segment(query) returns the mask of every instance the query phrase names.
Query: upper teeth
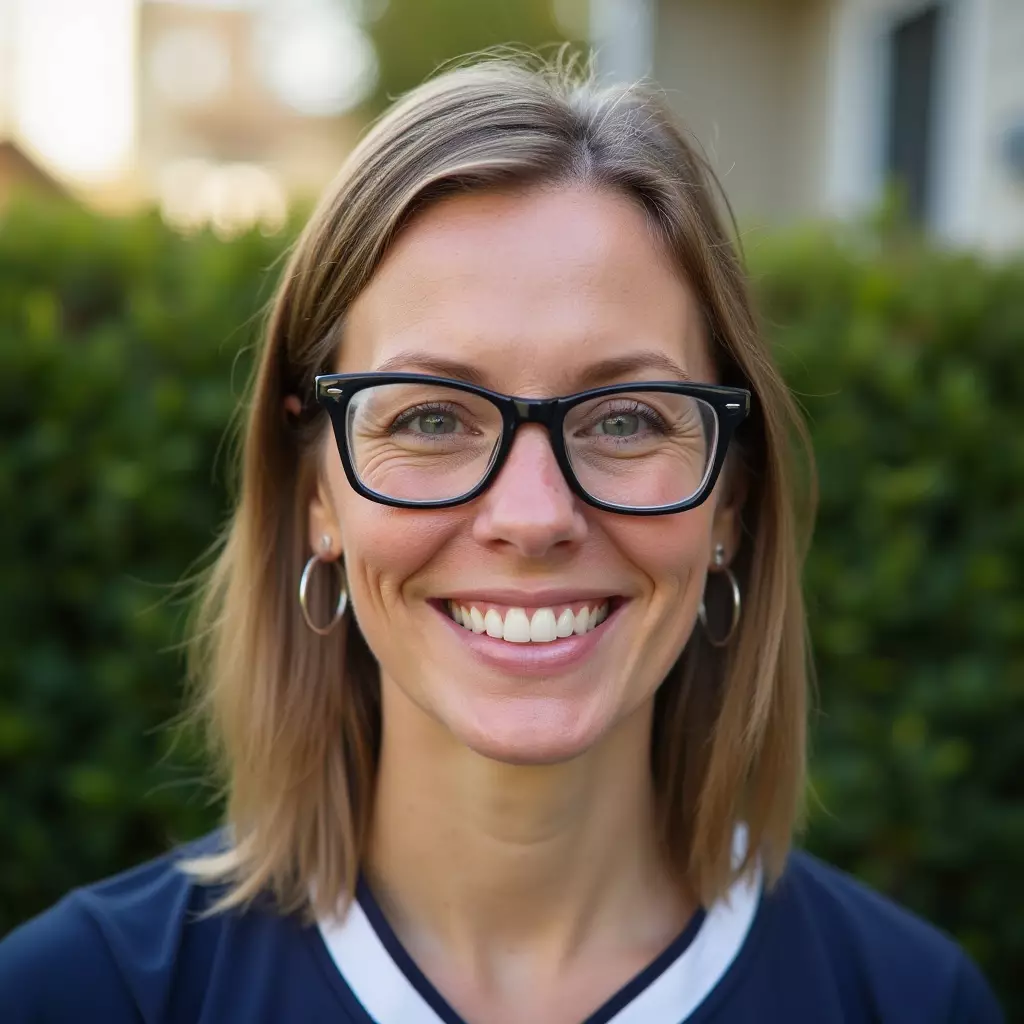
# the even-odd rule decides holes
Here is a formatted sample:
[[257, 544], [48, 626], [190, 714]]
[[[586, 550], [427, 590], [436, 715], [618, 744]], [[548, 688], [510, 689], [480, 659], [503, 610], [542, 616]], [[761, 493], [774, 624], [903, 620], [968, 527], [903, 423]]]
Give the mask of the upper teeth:
[[476, 607], [450, 602], [449, 606], [453, 619], [464, 627], [476, 633], [486, 633], [492, 637], [515, 643], [546, 643], [575, 634], [581, 635], [592, 630], [607, 617], [609, 610], [608, 601], [603, 601], [590, 607], [584, 606], [575, 613], [568, 606], [559, 610], [549, 607], [537, 608], [530, 617], [522, 607], [508, 608], [503, 614], [493, 607], [482, 612]]

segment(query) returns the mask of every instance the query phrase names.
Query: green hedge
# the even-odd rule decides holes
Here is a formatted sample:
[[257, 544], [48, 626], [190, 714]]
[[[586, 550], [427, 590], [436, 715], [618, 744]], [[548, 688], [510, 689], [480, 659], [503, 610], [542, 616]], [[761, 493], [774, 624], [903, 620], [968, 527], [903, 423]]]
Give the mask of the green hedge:
[[246, 376], [246, 350], [256, 338], [254, 315], [273, 287], [269, 269], [282, 244], [253, 235], [226, 245], [208, 236], [185, 242], [168, 232], [156, 218], [108, 222], [71, 209], [15, 209], [0, 226], [0, 497], [0, 745], [0, 933], [74, 885], [109, 872], [209, 826], [209, 793], [194, 784], [202, 771], [186, 749], [166, 759], [170, 733], [160, 728], [179, 708], [183, 603], [173, 588], [208, 547], [225, 512], [225, 429]]
[[1017, 1019], [1024, 1019], [1024, 995], [1019, 972], [1024, 956], [1024, 539], [1024, 262], [995, 268], [971, 256], [927, 252], [893, 239], [809, 236], [769, 244], [752, 255], [761, 303], [782, 366], [809, 419], [820, 469], [821, 507], [806, 580], [820, 700], [812, 731], [814, 796], [808, 846], [956, 934], [988, 972]]
[[[1024, 780], [1024, 516], [1019, 508], [1024, 470], [1024, 270], [861, 236], [808, 235], [765, 241], [749, 256], [779, 358], [811, 421], [821, 473], [822, 505], [807, 581], [820, 696], [813, 727], [815, 784], [808, 845], [953, 932], [980, 961], [1012, 1010], [1024, 1015], [1024, 999], [1013, 969], [1024, 962]], [[184, 605], [174, 588], [207, 550], [228, 507], [226, 427], [244, 382], [262, 305], [272, 292], [283, 241], [253, 234], [226, 244], [205, 236], [183, 241], [149, 218], [110, 222], [70, 210], [17, 208], [0, 223], [0, 501], [5, 517], [0, 553], [0, 934], [72, 886], [121, 869], [209, 826], [216, 818], [195, 749], [172, 745], [165, 725], [179, 709]]]

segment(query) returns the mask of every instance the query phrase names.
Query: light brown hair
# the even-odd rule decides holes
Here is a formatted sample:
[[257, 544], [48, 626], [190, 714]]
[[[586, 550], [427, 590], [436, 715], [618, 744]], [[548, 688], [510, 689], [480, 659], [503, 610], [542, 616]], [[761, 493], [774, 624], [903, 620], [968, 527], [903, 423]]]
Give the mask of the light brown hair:
[[[754, 396], [752, 414], [740, 430], [729, 458], [744, 482], [743, 542], [732, 565], [743, 592], [743, 617], [727, 649], [712, 648], [699, 625], [657, 695], [652, 751], [652, 777], [665, 850], [674, 869], [708, 906], [759, 856], [770, 881], [779, 875], [800, 815], [804, 790], [807, 669], [800, 574], [813, 500], [813, 474], [800, 474], [794, 451], [810, 457], [804, 428], [756, 324], [740, 259], [717, 211], [718, 181], [700, 152], [674, 124], [658, 94], [641, 86], [602, 87], [584, 70], [496, 59], [448, 71], [404, 96], [376, 123], [351, 155], [294, 246], [276, 296], [254, 379], [245, 432], [238, 504], [199, 608], [193, 663], [198, 709], [205, 717], [227, 791], [228, 851], [186, 864], [193, 874], [229, 883], [219, 907], [243, 904], [270, 891], [283, 913], [305, 907], [324, 912], [352, 893], [370, 831], [381, 722], [377, 666], [351, 615], [337, 632], [320, 638], [305, 627], [296, 597], [300, 573], [310, 551], [306, 517], [327, 420], [311, 401], [314, 375], [334, 370], [345, 312], [372, 276], [389, 246], [415, 212], [452, 194], [486, 189], [568, 185], [612, 190], [636, 201], [699, 299], [719, 382], [750, 387]], [[749, 832], [748, 857], [738, 868], [730, 862], [734, 828], [741, 821]], [[332, 605], [322, 571], [310, 600], [326, 614]], [[302, 396], [303, 414], [289, 419], [283, 411], [290, 395]]]

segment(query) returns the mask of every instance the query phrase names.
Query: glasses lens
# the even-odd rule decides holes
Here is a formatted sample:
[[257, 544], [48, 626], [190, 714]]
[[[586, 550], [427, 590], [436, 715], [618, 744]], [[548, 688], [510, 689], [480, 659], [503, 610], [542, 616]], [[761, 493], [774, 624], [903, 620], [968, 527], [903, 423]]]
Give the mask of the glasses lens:
[[372, 386], [356, 393], [348, 405], [346, 436], [349, 452], [357, 476], [366, 488], [384, 497], [413, 502], [434, 502], [458, 498], [473, 490], [482, 480], [493, 462], [501, 438], [502, 422], [500, 412], [490, 401], [459, 389], [418, 382]]
[[597, 500], [627, 508], [654, 508], [675, 505], [693, 498], [700, 490], [714, 458], [718, 435], [718, 422], [714, 407], [702, 400], [677, 393], [647, 390], [612, 394], [576, 405], [568, 412], [564, 426], [565, 445], [572, 467], [581, 486]]

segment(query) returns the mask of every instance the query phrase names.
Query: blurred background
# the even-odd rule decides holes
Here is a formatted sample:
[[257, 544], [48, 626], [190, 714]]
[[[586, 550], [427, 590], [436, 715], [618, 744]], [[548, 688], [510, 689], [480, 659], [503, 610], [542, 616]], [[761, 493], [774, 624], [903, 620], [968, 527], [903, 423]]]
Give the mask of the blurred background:
[[784, 372], [806, 411], [819, 463], [823, 499], [806, 581], [818, 681], [812, 732], [813, 788], [806, 845], [952, 932], [988, 972], [1014, 1020], [1024, 1019], [1024, 340], [1024, 2], [1014, 0], [0, 0], [0, 822], [0, 935], [78, 885], [122, 869], [214, 826], [219, 808], [195, 736], [169, 727], [181, 706], [186, 597], [176, 585], [202, 566], [231, 506], [231, 427], [283, 251], [371, 117], [446, 60], [495, 44], [596, 47], [599, 72], [614, 78], [653, 77], [708, 153], [734, 206], [764, 322]]
[[596, 46], [601, 70], [619, 79], [652, 75], [711, 154], [745, 223], [823, 216], [854, 216], [873, 207], [892, 178], [901, 180], [906, 212], [942, 239], [1006, 253], [1024, 242], [1024, 6], [1017, 0], [456, 0], [0, 0], [0, 199], [20, 185], [70, 193], [97, 209], [117, 213], [156, 203], [168, 222], [183, 228], [211, 224], [221, 235], [253, 221], [273, 231], [283, 224], [290, 204], [315, 196], [331, 177], [369, 116], [446, 60], [500, 42], [545, 45], [564, 39]]

